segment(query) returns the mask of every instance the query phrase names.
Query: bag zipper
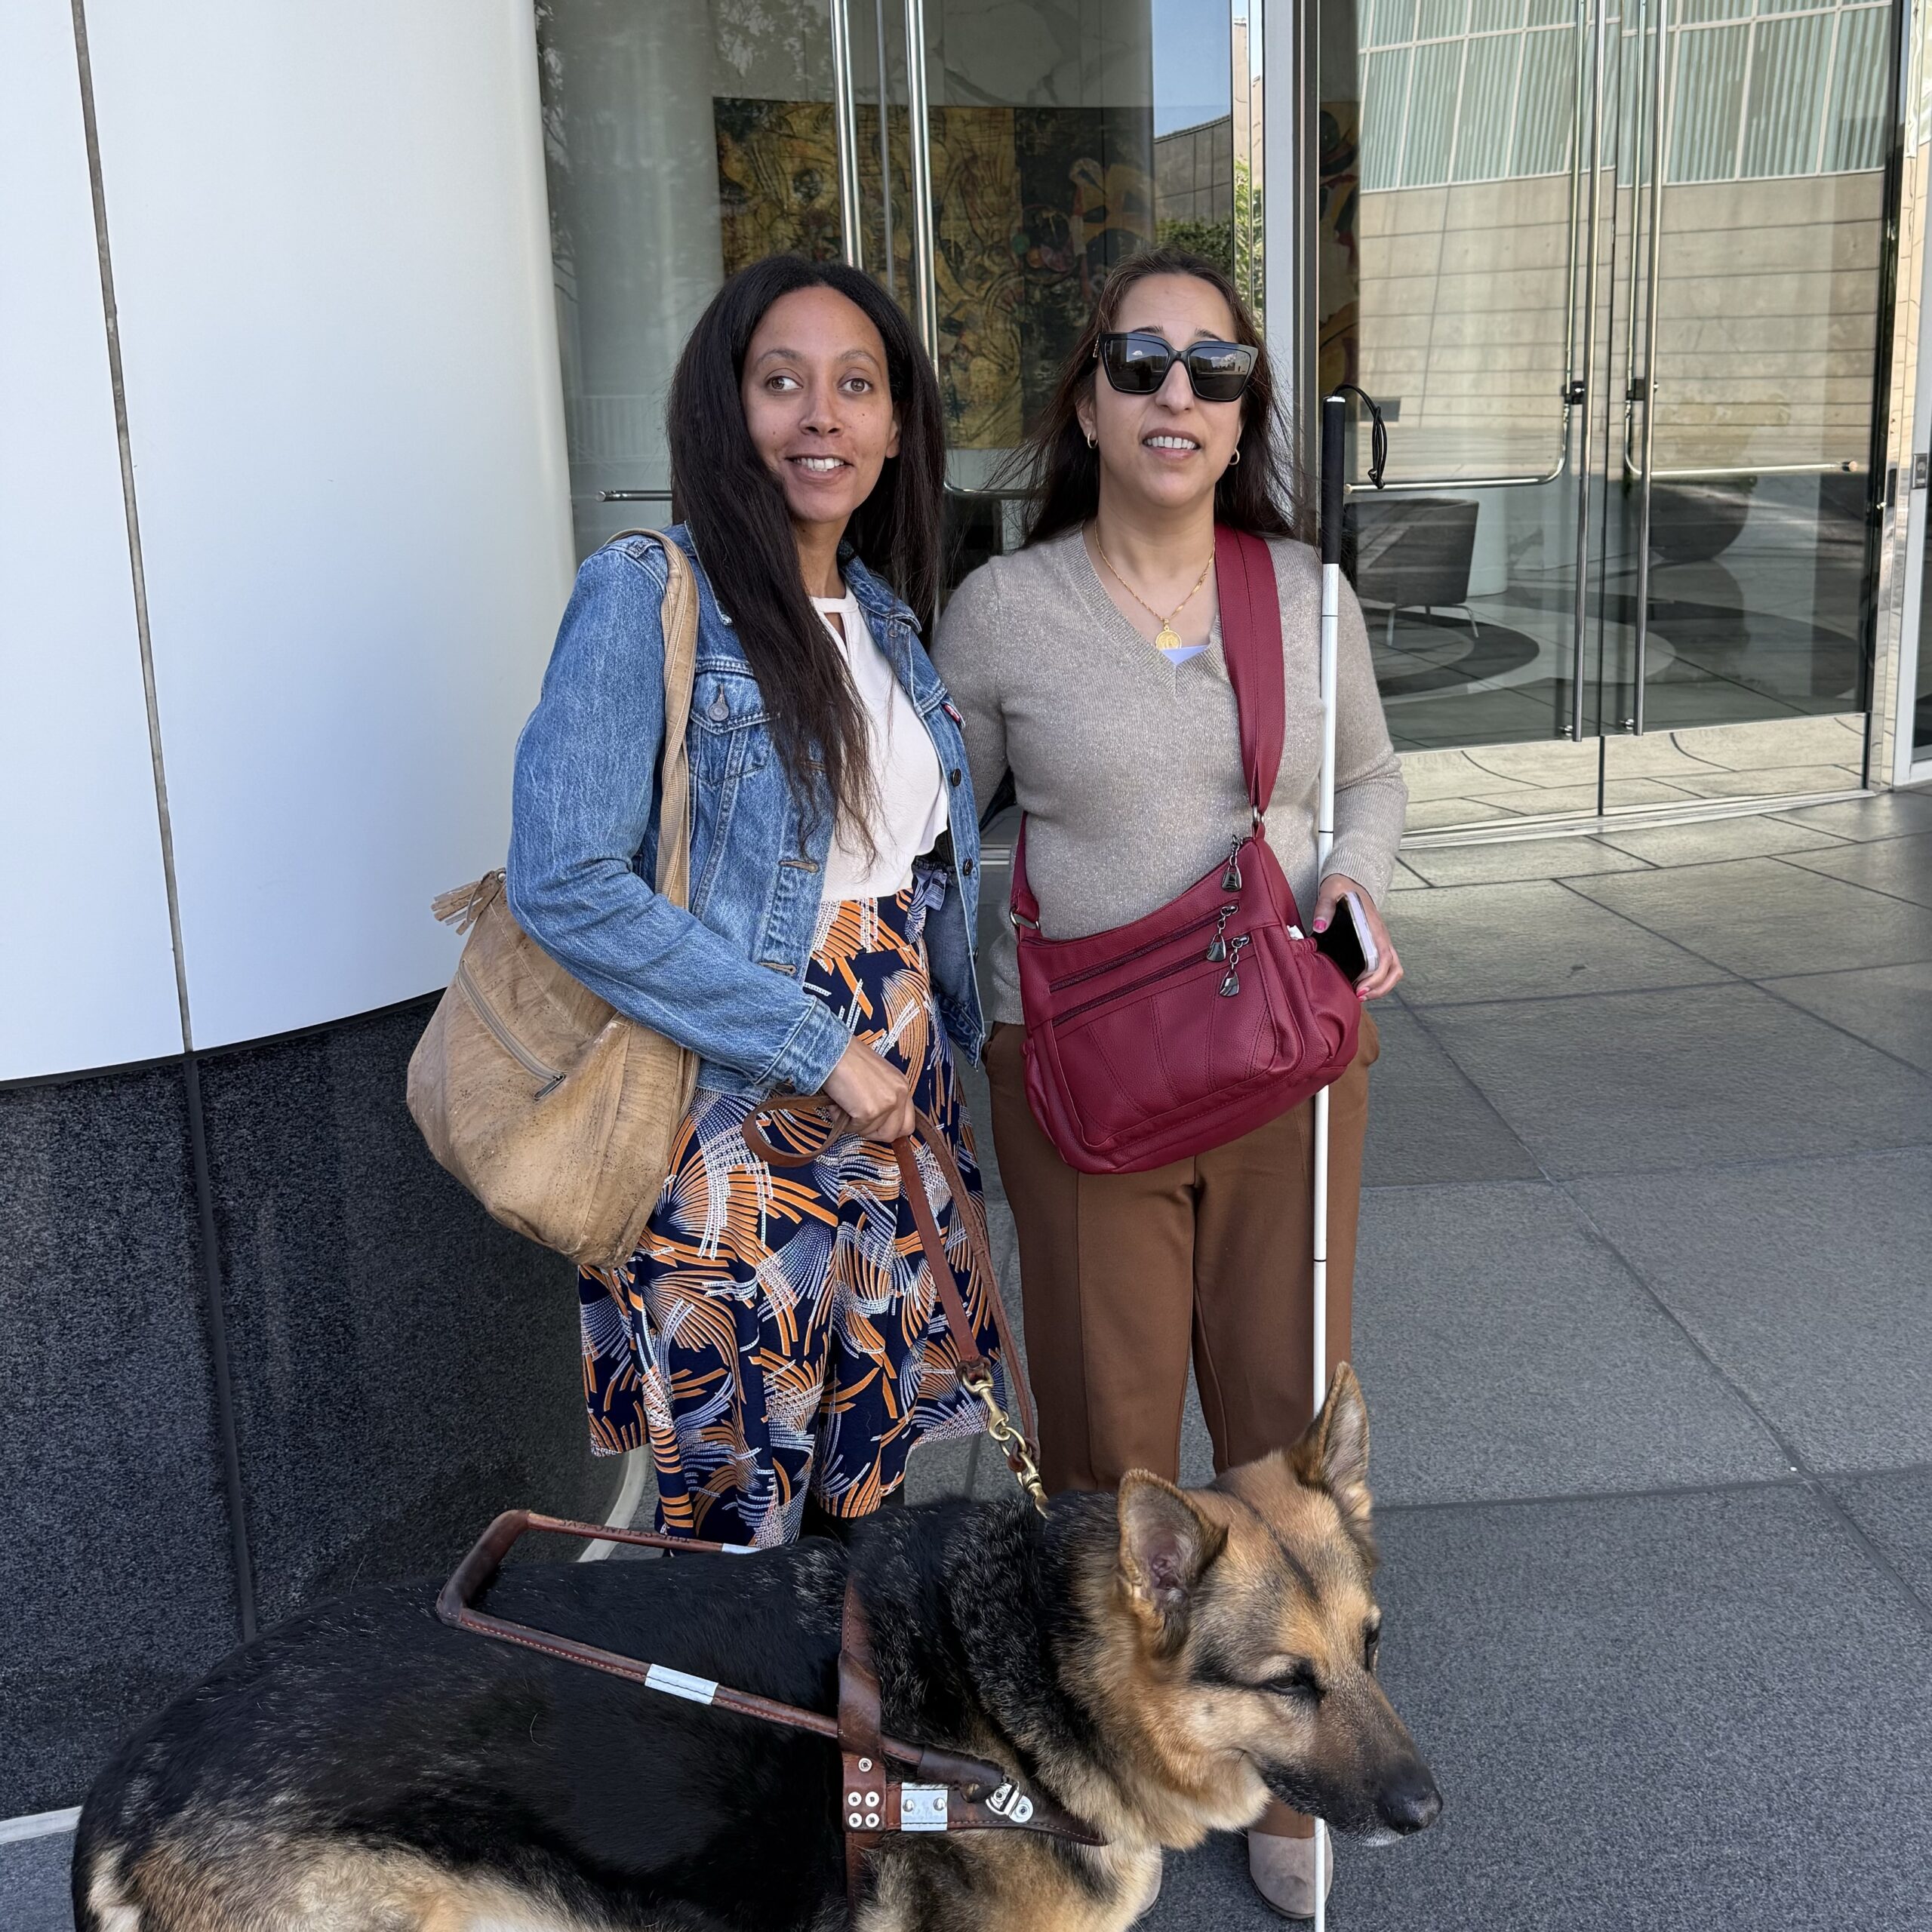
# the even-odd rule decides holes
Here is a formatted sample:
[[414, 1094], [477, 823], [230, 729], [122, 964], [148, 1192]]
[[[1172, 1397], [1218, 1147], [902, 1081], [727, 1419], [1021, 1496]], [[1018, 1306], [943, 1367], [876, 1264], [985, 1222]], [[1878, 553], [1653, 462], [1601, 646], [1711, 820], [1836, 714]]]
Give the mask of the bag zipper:
[[1050, 1023], [1055, 1028], [1066, 1024], [1086, 1011], [1112, 1002], [1186, 971], [1188, 968], [1204, 966], [1209, 963], [1195, 954], [1108, 992], [1087, 1000], [1063, 1013], [1054, 1015]]
[[534, 1077], [544, 1082], [534, 1097], [541, 1100], [561, 1085], [565, 1075], [552, 1069], [531, 1054], [508, 1029], [485, 998], [469, 969], [466, 961], [459, 959], [456, 977], [472, 1005], [498, 1043]]
[[1218, 912], [1206, 915], [1183, 927], [1177, 928], [1128, 952], [1049, 983], [1049, 990], [1055, 992], [1134, 961], [1189, 935], [1214, 924], [1221, 914]]

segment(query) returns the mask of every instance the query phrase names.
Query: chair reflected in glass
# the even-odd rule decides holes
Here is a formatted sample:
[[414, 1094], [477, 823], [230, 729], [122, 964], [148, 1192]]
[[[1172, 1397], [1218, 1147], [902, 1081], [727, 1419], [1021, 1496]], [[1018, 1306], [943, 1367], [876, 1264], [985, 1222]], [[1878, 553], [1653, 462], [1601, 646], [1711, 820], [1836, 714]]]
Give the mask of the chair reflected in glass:
[[1352, 581], [1361, 602], [1386, 608], [1386, 646], [1393, 648], [1398, 611], [1420, 610], [1429, 617], [1438, 609], [1462, 611], [1473, 639], [1481, 635], [1468, 597], [1479, 505], [1473, 500], [1425, 496], [1359, 499], [1347, 506], [1345, 543], [1353, 551]]

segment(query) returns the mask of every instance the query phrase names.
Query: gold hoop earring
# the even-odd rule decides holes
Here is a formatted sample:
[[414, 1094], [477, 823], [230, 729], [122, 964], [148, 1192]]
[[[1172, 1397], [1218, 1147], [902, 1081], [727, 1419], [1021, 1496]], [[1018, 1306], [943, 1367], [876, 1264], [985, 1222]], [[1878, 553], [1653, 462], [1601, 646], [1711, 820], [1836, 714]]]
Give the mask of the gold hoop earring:
[[1088, 447], [1091, 449], [1096, 449], [1097, 446], [1097, 438], [1092, 435], [1088, 435], [1085, 439]]
[[1241, 451], [1238, 445], [1229, 459], [1229, 467], [1238, 466], [1241, 460]]

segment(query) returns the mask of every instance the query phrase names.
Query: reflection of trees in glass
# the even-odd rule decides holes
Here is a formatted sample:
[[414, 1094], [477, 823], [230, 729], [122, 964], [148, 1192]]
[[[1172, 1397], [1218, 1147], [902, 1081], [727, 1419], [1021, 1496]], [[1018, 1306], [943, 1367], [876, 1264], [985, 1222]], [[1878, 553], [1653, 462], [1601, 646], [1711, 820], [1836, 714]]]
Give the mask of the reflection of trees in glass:
[[1163, 218], [1156, 223], [1156, 241], [1160, 246], [1182, 248], [1200, 255], [1227, 270], [1258, 309], [1262, 260], [1261, 194], [1253, 186], [1250, 164], [1238, 156], [1234, 162], [1233, 213], [1230, 218], [1214, 222]]

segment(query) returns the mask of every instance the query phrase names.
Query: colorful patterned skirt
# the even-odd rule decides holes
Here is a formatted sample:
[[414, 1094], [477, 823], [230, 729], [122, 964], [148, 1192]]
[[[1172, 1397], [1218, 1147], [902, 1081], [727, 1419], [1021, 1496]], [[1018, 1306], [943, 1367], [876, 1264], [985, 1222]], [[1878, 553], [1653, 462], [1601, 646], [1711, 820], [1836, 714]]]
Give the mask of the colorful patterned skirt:
[[[761, 1546], [795, 1538], [808, 1494], [835, 1518], [867, 1515], [898, 1488], [915, 1444], [974, 1434], [983, 1426], [977, 1403], [958, 1383], [958, 1356], [940, 1309], [890, 1144], [848, 1134], [832, 1140], [813, 1122], [766, 1117], [761, 1127], [775, 1146], [819, 1150], [811, 1166], [774, 1170], [749, 1153], [740, 1130], [755, 1102], [700, 1091], [678, 1134], [666, 1183], [638, 1252], [622, 1270], [580, 1274], [584, 1384], [594, 1451], [611, 1454], [649, 1444], [657, 1469], [661, 1531]], [[878, 1054], [915, 1078], [916, 1104], [946, 1134], [968, 1198], [954, 1201], [937, 1163], [921, 1148], [920, 1167], [983, 1355], [998, 1361], [993, 1284], [974, 1258], [986, 1252], [980, 1177], [946, 1035], [931, 994], [921, 929], [946, 888], [943, 875], [924, 874], [896, 898], [845, 901], [823, 909], [805, 985]]]

